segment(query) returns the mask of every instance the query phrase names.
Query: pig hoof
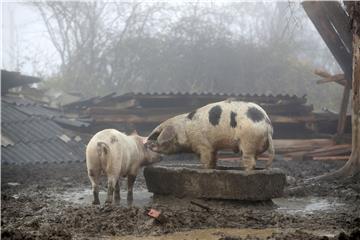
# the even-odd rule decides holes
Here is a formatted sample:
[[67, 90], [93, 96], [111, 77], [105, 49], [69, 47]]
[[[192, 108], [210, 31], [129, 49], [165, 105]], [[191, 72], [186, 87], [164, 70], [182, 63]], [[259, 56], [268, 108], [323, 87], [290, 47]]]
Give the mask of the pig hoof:
[[246, 170], [244, 171], [248, 172], [252, 171], [256, 168], [254, 167], [249, 167], [244, 169]]

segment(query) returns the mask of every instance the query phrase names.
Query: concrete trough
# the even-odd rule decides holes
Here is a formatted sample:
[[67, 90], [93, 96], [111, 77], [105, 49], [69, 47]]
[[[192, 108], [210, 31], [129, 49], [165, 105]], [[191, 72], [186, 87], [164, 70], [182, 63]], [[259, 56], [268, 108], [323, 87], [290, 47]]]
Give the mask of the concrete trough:
[[223, 167], [219, 167], [216, 169], [203, 169], [198, 165], [182, 165], [181, 167], [177, 166], [153, 166], [144, 168], [144, 174], [148, 190], [156, 195], [172, 195], [178, 197], [188, 197], [214, 199], [241, 200], [244, 201], [265, 201], [282, 196], [284, 187], [286, 183], [286, 176], [280, 169], [258, 170], [247, 172], [239, 168]]

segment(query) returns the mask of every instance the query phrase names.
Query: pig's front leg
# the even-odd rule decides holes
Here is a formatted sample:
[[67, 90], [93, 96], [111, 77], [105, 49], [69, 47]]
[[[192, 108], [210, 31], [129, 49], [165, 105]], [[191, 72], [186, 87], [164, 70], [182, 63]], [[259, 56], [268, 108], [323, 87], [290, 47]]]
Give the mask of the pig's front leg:
[[203, 147], [199, 149], [200, 160], [203, 165], [206, 169], [215, 169], [216, 167], [216, 153], [212, 148], [208, 147]]
[[127, 197], [128, 205], [129, 203], [131, 204], [133, 200], [133, 188], [136, 177], [136, 175], [128, 175], [127, 180], [128, 186], [128, 190]]

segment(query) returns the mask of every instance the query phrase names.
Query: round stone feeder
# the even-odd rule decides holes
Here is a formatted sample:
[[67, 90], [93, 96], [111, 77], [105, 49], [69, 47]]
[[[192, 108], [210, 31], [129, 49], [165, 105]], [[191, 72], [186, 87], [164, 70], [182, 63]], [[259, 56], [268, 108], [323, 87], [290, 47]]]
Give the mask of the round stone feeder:
[[148, 190], [156, 195], [172, 195], [178, 197], [189, 197], [213, 199], [244, 200], [242, 201], [265, 201], [282, 196], [284, 187], [286, 183], [286, 175], [279, 169], [257, 169], [247, 172], [239, 168], [227, 167], [217, 167], [217, 169], [203, 169], [198, 165], [182, 165], [181, 167], [177, 166], [153, 166], [144, 168], [144, 174]]

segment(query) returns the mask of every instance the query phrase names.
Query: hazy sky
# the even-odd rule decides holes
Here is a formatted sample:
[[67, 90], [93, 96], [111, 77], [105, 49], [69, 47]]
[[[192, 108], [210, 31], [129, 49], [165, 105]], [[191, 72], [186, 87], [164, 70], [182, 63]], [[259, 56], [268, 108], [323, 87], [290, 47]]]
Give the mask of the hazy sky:
[[[58, 55], [50, 40], [40, 15], [33, 6], [28, 2], [24, 1], [12, 2], [8, 1], [0, 4], [2, 4], [2, 45], [0, 50], [2, 54], [2, 59], [1, 68], [9, 70], [14, 70], [21, 69], [22, 72], [28, 74], [37, 75], [37, 72], [42, 72], [48, 75], [56, 71], [56, 67], [60, 62]], [[217, 1], [213, 4], [220, 4], [224, 2], [232, 2], [230, 1]], [[312, 29], [316, 35], [316, 29]], [[212, 2], [210, 1], [199, 1], [202, 2]], [[147, 2], [156, 2], [154, 1], [144, 1]]]
[[[58, 60], [56, 53], [48, 37], [45, 26], [43, 24], [40, 16], [29, 3], [6, 2], [2, 4], [2, 45], [0, 50], [2, 53], [2, 64], [1, 68], [9, 70], [15, 70], [19, 67], [21, 67], [22, 72], [28, 74], [33, 74], [37, 71], [32, 67], [35, 66], [42, 70], [51, 71], [56, 64]], [[41, 59], [46, 59], [46, 61], [42, 61]], [[30, 64], [30, 62], [34, 62], [34, 64]], [[25, 59], [30, 57], [30, 59]], [[45, 64], [47, 65], [45, 69]]]

